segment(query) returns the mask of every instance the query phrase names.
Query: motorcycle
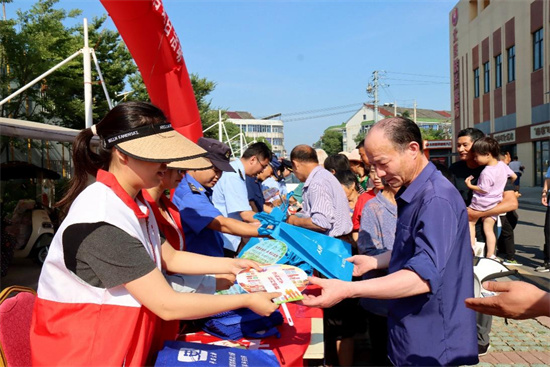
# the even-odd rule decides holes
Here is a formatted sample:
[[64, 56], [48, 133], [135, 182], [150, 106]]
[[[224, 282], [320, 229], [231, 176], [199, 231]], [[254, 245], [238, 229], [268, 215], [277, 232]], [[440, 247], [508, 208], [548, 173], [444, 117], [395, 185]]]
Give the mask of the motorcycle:
[[20, 258], [23, 257], [32, 257], [38, 264], [43, 264], [48, 253], [49, 247], [54, 235], [54, 226], [46, 209], [41, 205], [33, 200], [20, 200], [15, 209], [11, 219], [11, 224], [6, 227], [6, 232], [15, 238], [15, 242], [14, 257]]

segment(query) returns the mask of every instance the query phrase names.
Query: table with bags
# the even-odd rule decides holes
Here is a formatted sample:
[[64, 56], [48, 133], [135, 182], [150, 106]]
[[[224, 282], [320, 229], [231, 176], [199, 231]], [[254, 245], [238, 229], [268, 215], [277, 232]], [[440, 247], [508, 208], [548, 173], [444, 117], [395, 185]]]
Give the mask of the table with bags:
[[[238, 367], [269, 366], [302, 366], [324, 358], [323, 329], [323, 313], [321, 309], [311, 308], [288, 302], [287, 307], [295, 325], [290, 326], [283, 313], [277, 311], [268, 318], [263, 318], [246, 309], [241, 309], [217, 315], [219, 320], [210, 317], [205, 323], [201, 331], [182, 334], [174, 341], [165, 341], [164, 348], [159, 352], [155, 365], [156, 367], [175, 366], [234, 366]], [[267, 330], [255, 330], [262, 327]], [[265, 320], [257, 322], [260, 318]]]
[[[299, 366], [312, 364], [319, 365], [315, 360], [323, 362], [324, 356], [323, 331], [323, 313], [322, 309], [310, 308], [292, 302], [286, 304], [294, 325], [290, 326], [286, 317], [279, 310], [268, 317], [261, 317], [246, 308], [224, 313], [208, 318], [197, 332], [187, 332], [174, 341], [167, 341], [158, 355], [155, 366], [224, 366], [237, 367], [262, 366]], [[312, 231], [285, 223], [287, 213], [274, 208], [271, 213], [258, 213], [254, 216], [262, 223], [259, 233], [270, 235], [271, 239], [263, 238], [252, 238], [241, 251], [238, 257], [251, 259], [263, 264], [286, 264], [298, 267], [310, 275], [314, 271], [328, 278], [335, 278], [351, 282], [353, 265], [345, 260], [352, 255], [350, 243]], [[307, 292], [315, 292], [320, 290], [310, 285]]]

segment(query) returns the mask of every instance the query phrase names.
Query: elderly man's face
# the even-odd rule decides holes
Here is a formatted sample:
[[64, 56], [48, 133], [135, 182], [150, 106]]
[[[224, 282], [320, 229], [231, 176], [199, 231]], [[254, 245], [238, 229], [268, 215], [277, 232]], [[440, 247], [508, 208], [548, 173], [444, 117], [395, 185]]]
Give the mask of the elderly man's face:
[[412, 180], [414, 176], [414, 157], [418, 154], [413, 150], [407, 149], [402, 152], [396, 149], [392, 143], [384, 134], [383, 130], [379, 128], [371, 130], [365, 139], [366, 153], [371, 165], [375, 167], [377, 176], [385, 180], [389, 186], [397, 188], [401, 186], [409, 184]]

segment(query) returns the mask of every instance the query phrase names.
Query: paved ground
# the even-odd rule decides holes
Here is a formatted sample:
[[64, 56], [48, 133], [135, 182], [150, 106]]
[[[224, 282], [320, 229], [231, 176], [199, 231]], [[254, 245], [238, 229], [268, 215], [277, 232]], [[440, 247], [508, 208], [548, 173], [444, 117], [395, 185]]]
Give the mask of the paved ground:
[[[541, 318], [521, 321], [509, 320], [507, 324], [504, 319], [495, 317], [493, 321], [493, 329], [491, 335], [491, 349], [486, 356], [481, 357], [479, 366], [493, 366], [497, 367], [514, 366], [531, 366], [535, 367], [550, 366], [550, 318]], [[519, 221], [515, 231], [516, 249], [516, 258], [523, 266], [514, 267], [518, 270], [519, 279], [533, 283], [546, 291], [550, 291], [550, 273], [538, 273], [533, 270], [542, 263], [543, 228], [545, 209], [540, 202], [541, 188], [521, 188], [523, 196], [520, 198]], [[6, 277], [2, 278], [0, 284], [2, 289], [10, 285], [16, 284], [29, 286], [36, 289], [40, 268], [29, 259], [15, 259], [15, 260]]]
[[[493, 366], [497, 367], [514, 366], [532, 366], [537, 367], [550, 366], [550, 318], [544, 317], [528, 320], [508, 320], [498, 317], [494, 317], [491, 335], [491, 348], [488, 354], [480, 358], [480, 366]], [[519, 213], [519, 222], [515, 230], [516, 251], [516, 260], [524, 266], [510, 267], [518, 270], [520, 279], [534, 284], [545, 290], [550, 292], [550, 273], [535, 273], [534, 268], [542, 264], [542, 246], [544, 242], [543, 231], [545, 208], [541, 203], [541, 188], [521, 188], [522, 196], [519, 200], [520, 206]]]

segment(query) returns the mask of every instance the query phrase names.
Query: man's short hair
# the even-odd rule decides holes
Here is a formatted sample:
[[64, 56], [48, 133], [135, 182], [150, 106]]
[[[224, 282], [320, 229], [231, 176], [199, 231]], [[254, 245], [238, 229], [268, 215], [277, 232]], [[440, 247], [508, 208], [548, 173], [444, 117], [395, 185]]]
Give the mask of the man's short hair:
[[291, 161], [314, 163], [318, 164], [318, 160], [316, 151], [310, 146], [303, 144], [305, 145], [298, 145], [292, 149], [290, 157]]
[[360, 149], [365, 147], [364, 146], [365, 138], [363, 138], [358, 144], [356, 147], [356, 149]]
[[422, 153], [423, 149], [423, 143], [421, 131], [416, 123], [410, 119], [398, 116], [400, 117], [393, 117], [381, 120], [372, 127], [381, 128], [384, 132], [385, 136], [390, 140], [399, 151], [404, 151], [411, 142], [417, 142]]
[[264, 142], [258, 142], [249, 146], [245, 151], [242, 156], [243, 159], [249, 159], [254, 156], [258, 157], [261, 160], [267, 159], [267, 160], [271, 161], [272, 155], [272, 153], [268, 147]]
[[482, 138], [475, 140], [471, 148], [470, 152], [477, 154], [489, 154], [493, 157], [497, 159], [499, 158], [500, 148], [499, 142], [490, 137], [482, 137]]
[[461, 137], [466, 136], [470, 137], [471, 141], [473, 142], [479, 139], [484, 137], [485, 135], [482, 131], [476, 128], [466, 128], [464, 129], [459, 131], [457, 135], [457, 139]]

